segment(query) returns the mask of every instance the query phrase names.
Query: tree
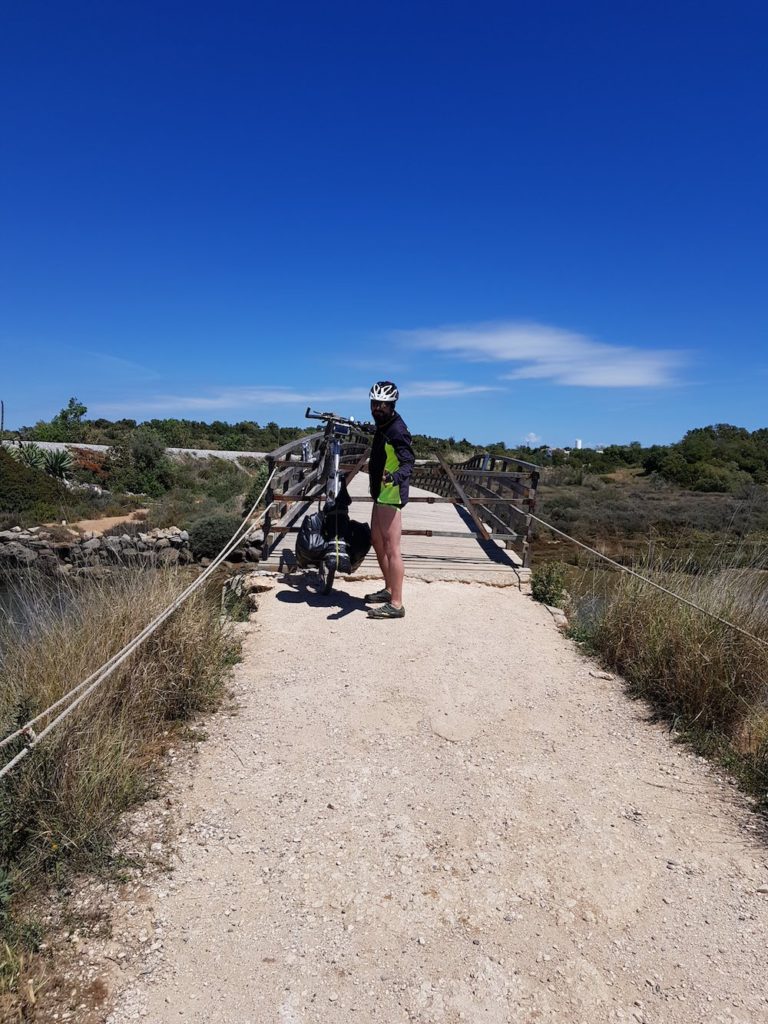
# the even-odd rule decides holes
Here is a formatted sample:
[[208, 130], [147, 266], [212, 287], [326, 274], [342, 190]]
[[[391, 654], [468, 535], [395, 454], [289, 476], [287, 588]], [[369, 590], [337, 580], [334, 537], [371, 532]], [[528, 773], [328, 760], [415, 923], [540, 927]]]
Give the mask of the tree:
[[88, 408], [75, 397], [71, 397], [66, 407], [61, 410], [51, 421], [52, 426], [59, 429], [63, 435], [60, 440], [82, 440], [82, 421]]

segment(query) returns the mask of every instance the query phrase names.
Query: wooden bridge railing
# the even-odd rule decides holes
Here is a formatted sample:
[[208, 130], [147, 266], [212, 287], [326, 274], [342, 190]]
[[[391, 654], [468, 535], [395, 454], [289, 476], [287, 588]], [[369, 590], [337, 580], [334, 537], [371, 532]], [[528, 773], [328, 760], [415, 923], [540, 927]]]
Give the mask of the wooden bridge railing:
[[[502, 456], [481, 453], [460, 464], [449, 464], [439, 455], [436, 462], [416, 463], [412, 480], [413, 485], [433, 492], [464, 506], [474, 522], [477, 533], [484, 539], [503, 540], [506, 548], [515, 551], [524, 567], [529, 567], [531, 522], [530, 513], [534, 512], [540, 467], [524, 461]], [[490, 534], [485, 525], [492, 527]]]
[[[478, 536], [483, 540], [501, 540], [507, 549], [515, 551], [524, 567], [530, 566], [530, 513], [534, 512], [540, 467], [517, 459], [481, 453], [460, 464], [449, 464], [439, 455], [437, 460], [417, 461], [412, 478], [413, 486], [427, 490], [440, 497], [411, 497], [412, 502], [446, 502], [465, 507], [474, 527], [473, 533], [465, 534], [450, 532], [451, 536]], [[262, 561], [266, 561], [277, 543], [287, 533], [295, 533], [298, 523], [314, 501], [322, 495], [325, 478], [325, 457], [324, 434], [319, 432], [291, 442], [267, 455], [269, 472], [277, 470], [265, 500], [274, 504], [265, 517]], [[347, 482], [367, 463], [371, 437], [353, 429], [343, 442], [342, 465], [347, 469]], [[440, 531], [403, 529], [404, 534], [441, 536]]]

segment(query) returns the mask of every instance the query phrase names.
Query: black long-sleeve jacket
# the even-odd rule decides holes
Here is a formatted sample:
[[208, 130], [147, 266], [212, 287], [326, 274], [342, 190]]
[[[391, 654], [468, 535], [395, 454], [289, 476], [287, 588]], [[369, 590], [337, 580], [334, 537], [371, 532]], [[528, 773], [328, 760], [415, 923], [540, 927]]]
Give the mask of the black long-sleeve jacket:
[[[407, 503], [409, 494], [409, 483], [415, 461], [412, 445], [412, 438], [405, 423], [397, 412], [385, 426], [377, 426], [373, 439], [369, 464], [369, 485], [370, 493], [376, 503], [403, 507]], [[392, 483], [383, 483], [382, 477], [385, 471], [392, 474]]]

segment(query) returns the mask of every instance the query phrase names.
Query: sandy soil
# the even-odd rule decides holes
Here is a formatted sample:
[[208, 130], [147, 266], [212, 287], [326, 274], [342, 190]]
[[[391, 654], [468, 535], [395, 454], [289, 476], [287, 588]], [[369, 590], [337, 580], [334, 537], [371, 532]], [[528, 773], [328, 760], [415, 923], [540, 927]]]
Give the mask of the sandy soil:
[[155, 928], [154, 957], [129, 956], [112, 1024], [141, 1019], [158, 1024], [182, 1021], [230, 1024], [527, 1022], [685, 1024], [768, 1021], [765, 975], [768, 934], [768, 851], [757, 820], [731, 785], [652, 722], [647, 707], [626, 697], [620, 681], [590, 676], [597, 668], [557, 631], [548, 612], [515, 590], [454, 583], [408, 583], [405, 620], [378, 623], [364, 618], [361, 597], [371, 583], [344, 583], [346, 593], [323, 599], [299, 583], [274, 585], [246, 633], [244, 660], [236, 669], [237, 716], [218, 715], [193, 767], [177, 769], [173, 792], [181, 813], [176, 870], [150, 887], [140, 915], [128, 904], [117, 927], [124, 948], [139, 949], [138, 919]]
[[[83, 520], [66, 524], [70, 530], [83, 532], [90, 531], [100, 535], [109, 529], [123, 523], [140, 521], [147, 517], [147, 509], [138, 509], [129, 513], [122, 515], [89, 520]], [[59, 524], [47, 524], [53, 526]]]

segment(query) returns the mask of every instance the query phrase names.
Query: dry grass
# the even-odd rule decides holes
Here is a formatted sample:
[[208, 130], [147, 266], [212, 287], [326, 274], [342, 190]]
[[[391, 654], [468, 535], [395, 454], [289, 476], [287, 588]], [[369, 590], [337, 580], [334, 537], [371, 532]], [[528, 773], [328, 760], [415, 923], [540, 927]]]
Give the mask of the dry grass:
[[[715, 751], [729, 762], [754, 789], [764, 794], [768, 777], [768, 648], [624, 573], [600, 573], [582, 572], [571, 586], [574, 631], [627, 679], [636, 693], [652, 700], [662, 713], [676, 721], [701, 748]], [[745, 569], [715, 568], [693, 575], [679, 570], [660, 574], [640, 565], [646, 575], [712, 613], [768, 641], [768, 572], [761, 568]]]
[[[10, 775], [0, 782], [0, 943], [4, 935], [12, 946], [18, 939], [16, 910], [24, 894], [47, 876], [57, 878], [64, 867], [89, 867], [109, 854], [112, 833], [121, 812], [145, 796], [157, 780], [156, 755], [170, 729], [218, 702], [227, 665], [231, 664], [236, 649], [219, 622], [220, 593], [199, 591]], [[28, 580], [16, 595], [16, 605], [34, 613], [0, 623], [0, 675], [4, 681], [0, 699], [0, 735], [5, 735], [52, 702], [102, 664], [131, 638], [181, 590], [187, 579], [175, 571], [147, 570], [121, 573], [79, 584]], [[6, 959], [5, 985], [14, 977], [9, 965], [21, 955], [15, 952]]]

